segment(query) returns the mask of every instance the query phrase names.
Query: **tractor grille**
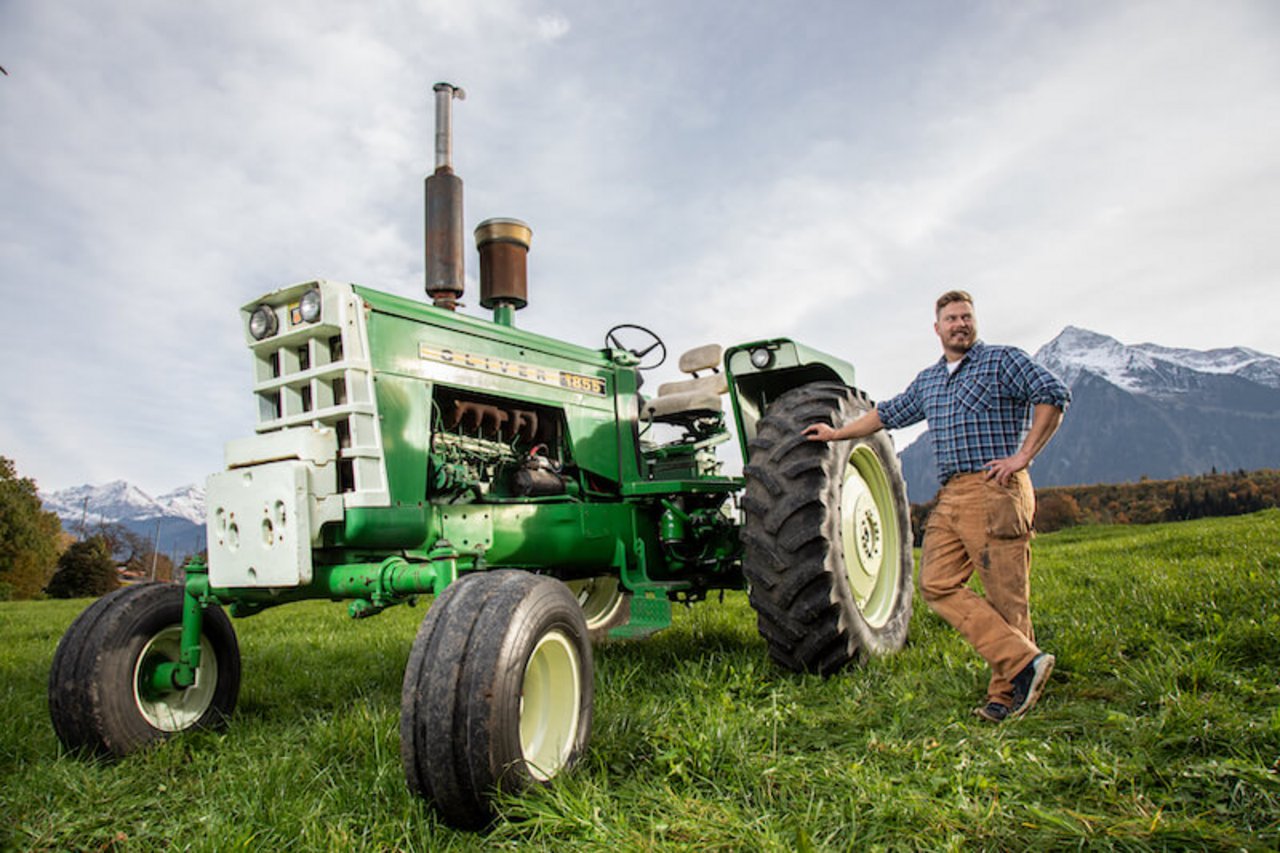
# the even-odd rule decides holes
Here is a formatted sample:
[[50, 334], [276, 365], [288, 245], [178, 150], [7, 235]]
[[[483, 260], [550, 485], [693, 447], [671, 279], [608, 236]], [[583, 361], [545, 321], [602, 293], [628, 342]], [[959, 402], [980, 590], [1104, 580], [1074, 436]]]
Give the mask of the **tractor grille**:
[[[254, 392], [257, 402], [257, 433], [266, 433], [297, 427], [324, 426], [334, 428], [339, 443], [338, 482], [347, 506], [384, 506], [387, 500], [385, 469], [368, 352], [367, 327], [362, 303], [349, 286], [323, 282], [286, 288], [246, 308], [246, 314], [259, 305], [269, 305], [277, 314], [280, 332], [262, 341], [249, 340], [254, 359]], [[316, 287], [322, 291], [323, 305], [320, 321], [312, 323], [291, 322], [291, 310], [303, 292]]]

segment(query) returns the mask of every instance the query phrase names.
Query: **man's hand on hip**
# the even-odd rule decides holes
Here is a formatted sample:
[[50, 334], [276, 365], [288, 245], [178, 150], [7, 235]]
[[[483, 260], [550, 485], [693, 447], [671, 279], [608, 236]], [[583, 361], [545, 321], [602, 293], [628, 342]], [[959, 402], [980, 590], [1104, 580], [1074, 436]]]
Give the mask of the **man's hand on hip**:
[[1028, 467], [1030, 460], [1020, 451], [1011, 456], [990, 461], [985, 463], [986, 475], [988, 479], [994, 479], [1002, 486], [1006, 485], [1011, 477], [1018, 472]]

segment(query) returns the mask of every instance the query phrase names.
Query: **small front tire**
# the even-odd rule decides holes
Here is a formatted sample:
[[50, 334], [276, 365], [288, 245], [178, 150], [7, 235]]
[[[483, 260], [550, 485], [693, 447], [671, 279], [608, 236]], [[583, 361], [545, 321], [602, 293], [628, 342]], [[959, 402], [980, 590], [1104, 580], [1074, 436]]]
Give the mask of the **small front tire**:
[[513, 793], [549, 782], [572, 767], [586, 750], [592, 722], [593, 684], [592, 650], [581, 606], [565, 585], [554, 579], [510, 569], [466, 575], [446, 588], [427, 613], [415, 639], [406, 668], [401, 701], [401, 756], [409, 789], [431, 802], [446, 823], [461, 829], [479, 829], [494, 819], [494, 796], [499, 792]]
[[80, 614], [65, 633], [55, 653], [49, 681], [49, 707], [54, 730], [65, 748], [117, 759], [181, 731], [222, 726], [235, 708], [240, 684], [240, 657], [234, 631], [226, 614], [218, 606], [205, 609], [202, 620], [201, 661], [193, 686], [159, 693], [149, 686], [156, 664], [179, 660], [184, 588], [174, 584], [148, 583], [126, 587], [104, 596]]

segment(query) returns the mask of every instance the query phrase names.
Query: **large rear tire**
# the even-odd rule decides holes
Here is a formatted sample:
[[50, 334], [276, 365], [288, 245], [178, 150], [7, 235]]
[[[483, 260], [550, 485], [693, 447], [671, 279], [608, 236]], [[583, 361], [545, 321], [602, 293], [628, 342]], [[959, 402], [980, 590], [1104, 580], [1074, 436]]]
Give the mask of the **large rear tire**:
[[104, 757], [120, 758], [159, 740], [190, 729], [221, 727], [235, 708], [240, 683], [240, 654], [231, 622], [220, 608], [210, 607], [202, 614], [201, 661], [193, 686], [161, 693], [150, 687], [155, 664], [179, 660], [184, 591], [181, 585], [150, 583], [122, 588], [103, 597], [80, 614], [64, 635], [55, 652], [48, 687], [51, 720], [59, 740], [68, 750], [85, 751]]
[[546, 784], [572, 767], [587, 749], [592, 720], [594, 661], [581, 606], [561, 581], [520, 571], [504, 570], [466, 575], [445, 589], [423, 619], [406, 667], [401, 706], [401, 756], [409, 789], [431, 802], [446, 823], [458, 828], [478, 829], [494, 819], [494, 795]]
[[841, 426], [871, 408], [863, 395], [837, 382], [816, 382], [793, 389], [776, 398], [758, 423], [745, 472], [744, 570], [749, 582], [749, 597], [771, 657], [786, 669], [831, 675], [860, 655], [880, 655], [899, 650], [905, 643], [911, 611], [913, 571], [909, 503], [892, 442], [883, 431], [861, 440], [826, 443], [808, 440], [801, 432], [813, 423]]

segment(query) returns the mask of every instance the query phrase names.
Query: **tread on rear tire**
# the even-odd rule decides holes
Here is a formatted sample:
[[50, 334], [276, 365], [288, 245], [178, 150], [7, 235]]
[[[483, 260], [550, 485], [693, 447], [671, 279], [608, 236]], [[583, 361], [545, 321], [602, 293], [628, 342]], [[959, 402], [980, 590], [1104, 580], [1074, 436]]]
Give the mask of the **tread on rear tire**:
[[837, 382], [815, 382], [791, 389], [773, 401], [757, 425], [745, 474], [744, 568], [760, 632], [773, 659], [788, 670], [831, 675], [860, 655], [879, 655], [899, 650], [905, 643], [911, 611], [913, 567], [909, 508], [904, 484], [891, 440], [883, 431], [858, 441], [816, 442], [802, 435], [804, 428], [817, 422], [839, 427], [871, 408], [864, 395]]

